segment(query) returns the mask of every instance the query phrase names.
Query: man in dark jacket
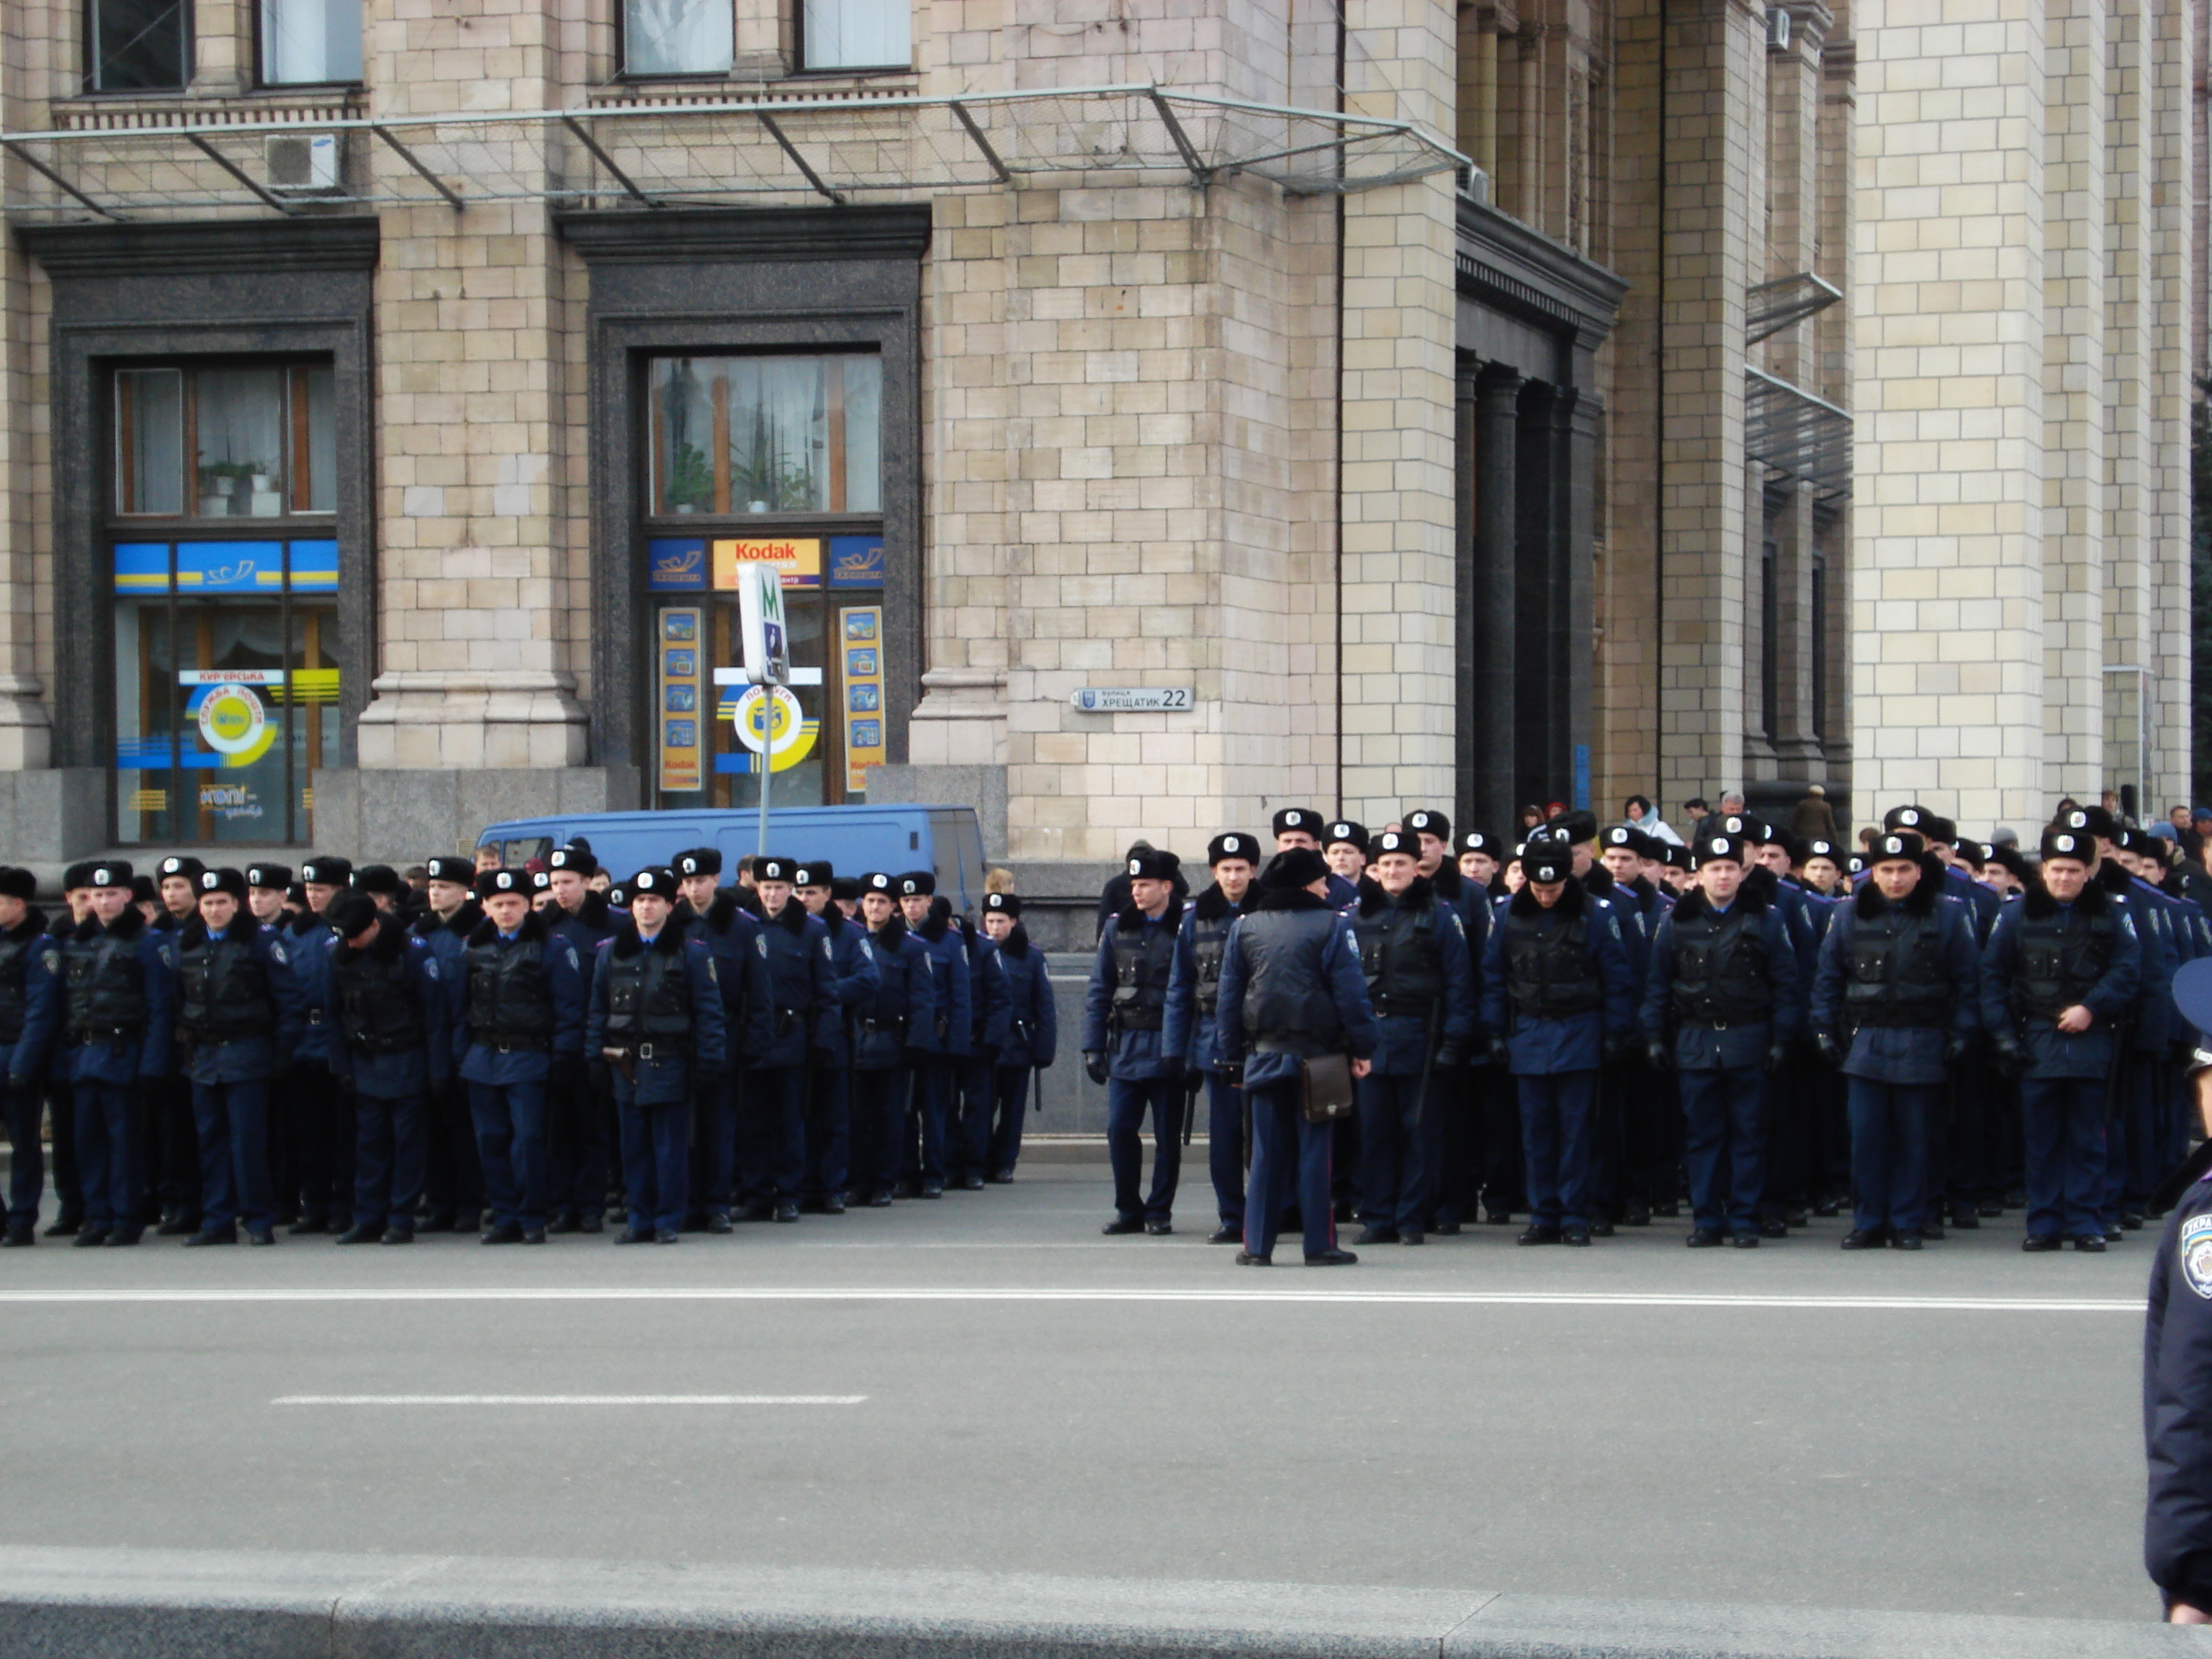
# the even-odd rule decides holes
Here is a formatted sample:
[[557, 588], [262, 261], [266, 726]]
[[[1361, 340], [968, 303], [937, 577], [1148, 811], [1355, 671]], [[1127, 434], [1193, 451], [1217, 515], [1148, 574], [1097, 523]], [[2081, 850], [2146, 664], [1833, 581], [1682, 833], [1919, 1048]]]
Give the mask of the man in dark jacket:
[[908, 929], [929, 957], [935, 999], [934, 1044], [914, 1047], [916, 1060], [902, 1170], [902, 1190], [908, 1195], [933, 1200], [942, 1197], [949, 1155], [947, 1143], [956, 1105], [959, 1069], [973, 1046], [973, 983], [968, 968], [964, 936], [953, 924], [949, 900], [935, 894], [934, 875], [929, 871], [910, 871], [896, 879], [900, 908]]
[[[82, 1230], [85, 1211], [85, 1188], [76, 1147], [76, 1117], [70, 1081], [73, 1066], [73, 1047], [67, 1035], [65, 985], [56, 1014], [56, 1030], [48, 1047], [46, 1073], [47, 1110], [52, 1135], [52, 1174], [58, 1212], [43, 1231], [46, 1237], [73, 1237]], [[64, 908], [51, 922], [46, 942], [54, 956], [58, 974], [60, 961], [76, 929], [92, 916], [90, 889], [85, 885], [94, 867], [89, 862], [70, 866], [64, 873]]]
[[46, 933], [45, 917], [31, 905], [36, 880], [29, 870], [0, 866], [0, 1078], [4, 1078], [5, 1127], [11, 1153], [4, 1245], [24, 1248], [34, 1244], [45, 1174], [40, 1129], [43, 1103], [40, 1091], [60, 1030], [63, 999], [59, 945]]
[[695, 1083], [712, 1079], [727, 1066], [723, 1009], [710, 951], [671, 921], [679, 890], [673, 871], [657, 867], [638, 871], [625, 885], [630, 915], [597, 949], [586, 1036], [586, 1053], [606, 1067], [621, 1117], [628, 1225], [615, 1243], [675, 1244], [687, 1211], [688, 1132]]
[[[601, 1231], [615, 1148], [610, 1136], [615, 1122], [612, 1094], [604, 1069], [588, 1066], [557, 1069], [549, 1083], [547, 1141], [549, 1233]], [[589, 982], [601, 942], [611, 937], [627, 918], [590, 885], [599, 869], [595, 856], [587, 849], [564, 845], [548, 854], [546, 877], [554, 907], [544, 913], [550, 927], [574, 946]]]
[[767, 969], [769, 988], [765, 1043], [748, 1059], [750, 1067], [740, 1121], [739, 1173], [744, 1197], [742, 1218], [796, 1223], [807, 1160], [806, 1094], [810, 1056], [823, 1042], [839, 1007], [830, 938], [824, 925], [793, 897], [794, 860], [772, 855], [754, 860], [753, 872], [763, 921], [755, 945]]
[[995, 964], [996, 946], [988, 933], [963, 915], [955, 918], [968, 967], [970, 992], [969, 1054], [959, 1066], [957, 1118], [947, 1126], [947, 1187], [968, 1190], [982, 1190], [995, 1101], [997, 1057], [993, 1033], [1004, 1030], [1007, 983]]
[[1964, 908], [1943, 902], [1942, 866], [1928, 858], [1921, 836], [1909, 830], [1887, 832], [1873, 846], [1871, 877], [1838, 912], [1822, 943], [1811, 1001], [1810, 1023], [1820, 1056], [1844, 1073], [1851, 1135], [1854, 1224], [1842, 1248], [1920, 1249], [1926, 1212], [1929, 1114], [1937, 1109], [1949, 1066], [1963, 1058], [1978, 1026], [1978, 963]]
[[896, 900], [900, 879], [884, 872], [869, 872], [861, 878], [860, 914], [879, 981], [872, 997], [859, 1012], [855, 1031], [853, 1097], [854, 1147], [851, 1170], [854, 1201], [885, 1208], [893, 1202], [906, 1146], [909, 1096], [922, 1058], [939, 1045], [937, 991], [928, 951], [909, 932]]
[[1207, 1243], [1241, 1245], [1244, 1236], [1248, 1121], [1243, 1091], [1218, 1045], [1218, 987], [1229, 930], [1252, 902], [1260, 857], [1257, 838], [1237, 832], [1223, 832], [1209, 842], [1208, 857], [1214, 881], [1184, 910], [1169, 991], [1164, 1042], [1170, 1051], [1182, 1056], [1187, 1095], [1201, 1081], [1207, 1095], [1208, 1165], [1220, 1224]]
[[[1179, 1168], [1182, 1060], [1163, 1045], [1166, 1000], [1182, 907], [1172, 896], [1172, 869], [1162, 854], [1133, 855], [1127, 862], [1132, 901], [1101, 936], [1086, 994], [1083, 1047], [1087, 1076], [1108, 1089], [1108, 1146], [1114, 1175], [1115, 1217], [1102, 1229], [1106, 1235], [1169, 1234]], [[1148, 1111], [1153, 1126], [1154, 1170], [1150, 1194], [1140, 1196], [1141, 1130]]]
[[357, 1136], [351, 1103], [334, 1084], [328, 1053], [334, 1021], [331, 1012], [329, 959], [334, 940], [323, 917], [331, 902], [350, 886], [354, 866], [343, 857], [316, 854], [300, 866], [305, 910], [289, 923], [286, 946], [303, 1001], [306, 1028], [295, 1054], [288, 1090], [294, 1109], [292, 1122], [301, 1186], [300, 1219], [289, 1230], [294, 1235], [309, 1235], [341, 1228], [352, 1200], [355, 1176], [353, 1158]]
[[1361, 881], [1352, 926], [1379, 1034], [1370, 1072], [1356, 1083], [1362, 1168], [1360, 1191], [1365, 1227], [1356, 1243], [1423, 1244], [1441, 1139], [1440, 1079], [1457, 1072], [1475, 1025], [1475, 994], [1465, 933], [1458, 915], [1419, 872], [1419, 842], [1414, 831], [1385, 830], [1370, 842], [1371, 866]]
[[1032, 945], [1020, 921], [1021, 900], [1011, 892], [986, 894], [982, 927], [994, 948], [990, 969], [1002, 981], [1003, 994], [994, 998], [987, 1043], [993, 1054], [994, 1116], [981, 1159], [990, 1182], [1012, 1182], [1019, 1152], [1031, 1073], [1042, 1073], [1054, 1062], [1057, 1030], [1054, 999], [1043, 953]]
[[74, 930], [63, 951], [71, 1089], [76, 1116], [76, 1141], [86, 1202], [86, 1221], [74, 1240], [76, 1247], [137, 1244], [143, 1229], [135, 1170], [139, 1134], [133, 1093], [166, 1076], [174, 1023], [173, 981], [161, 957], [160, 940], [133, 902], [133, 872], [125, 860], [98, 860], [74, 873], [90, 892], [88, 917]]
[[[2172, 1204], [2150, 1275], [2142, 1372], [2142, 1418], [2148, 1474], [2143, 1558], [2172, 1624], [2212, 1624], [2212, 1139], [2209, 1137], [2163, 1186], [2156, 1199]], [[2212, 965], [2200, 961], [2177, 975], [2172, 995], [2179, 1014], [2198, 1031], [2212, 1030]], [[2194, 1130], [2212, 1138], [2212, 1049], [2199, 1046], [2187, 1061], [2188, 1109]]]
[[1253, 1155], [1239, 1266], [1269, 1266], [1296, 1158], [1295, 1183], [1308, 1266], [1351, 1265], [1358, 1256], [1336, 1246], [1330, 1165], [1334, 1124], [1304, 1116], [1304, 1060], [1348, 1053], [1355, 1081], [1365, 1076], [1380, 1037], [1349, 926], [1328, 902], [1330, 872], [1319, 852], [1294, 846], [1276, 854], [1261, 875], [1252, 911], [1234, 921], [1226, 941], [1220, 977], [1217, 1037], [1219, 1054], [1238, 1068], [1253, 1116]]
[[326, 916], [335, 939], [329, 956], [333, 1023], [328, 1050], [333, 1074], [354, 1093], [357, 1130], [349, 1226], [337, 1240], [342, 1245], [413, 1243], [428, 1151], [430, 1093], [451, 1072], [453, 1041], [441, 959], [428, 940], [411, 932], [404, 920], [356, 891], [339, 896]]
[[2094, 842], [2084, 832], [2052, 829], [2042, 836], [2040, 872], [2019, 902], [2001, 913], [1982, 955], [1981, 1017], [2001, 1066], [2020, 1077], [2027, 1204], [2024, 1250], [2054, 1251], [2069, 1237], [2078, 1250], [2099, 1253], [2106, 1249], [2100, 1212], [2105, 1184], [2105, 1099], [2118, 1058], [2118, 1028], [2136, 1000], [2142, 951], [2130, 917], [2090, 876]]
[[1692, 1249], [1718, 1245], [1726, 1233], [1738, 1248], [1755, 1248], [1760, 1241], [1769, 1085], [1803, 1026], [1803, 994], [1784, 920], [1765, 893], [1745, 884], [1749, 850], [1742, 838], [1723, 834], [1696, 848], [1698, 886], [1661, 919], [1654, 942], [1642, 1018], [1649, 1059], [1654, 1073], [1679, 1072], [1692, 1210]]
[[737, 892], [721, 887], [723, 860], [718, 849], [701, 847], [678, 854], [672, 866], [684, 897], [678, 924], [707, 945], [715, 963], [717, 983], [723, 1002], [728, 1064], [726, 1078], [696, 1087], [687, 1224], [718, 1234], [729, 1232], [738, 1187], [738, 1103], [744, 1087], [744, 1061], [766, 1044], [770, 1002], [765, 957], [759, 947], [760, 921]]
[[830, 943], [833, 995], [831, 1003], [821, 1011], [810, 1079], [806, 1168], [802, 1193], [802, 1207], [830, 1214], [845, 1213], [851, 1157], [850, 1087], [853, 1031], [860, 1010], [872, 1001], [880, 982], [874, 960], [865, 942], [866, 927], [851, 921], [832, 898], [834, 868], [826, 860], [801, 864], [793, 874], [796, 896], [810, 915], [821, 921]]
[[[420, 1224], [422, 1231], [476, 1231], [483, 1210], [482, 1176], [465, 1085], [449, 1065], [430, 1085], [424, 1115], [426, 1148], [423, 1180], [427, 1212]], [[473, 891], [474, 860], [456, 855], [440, 855], [426, 860], [428, 908], [411, 923], [411, 932], [425, 944], [435, 962], [442, 1021], [450, 1039], [453, 1010], [465, 970], [466, 940], [483, 918]]]

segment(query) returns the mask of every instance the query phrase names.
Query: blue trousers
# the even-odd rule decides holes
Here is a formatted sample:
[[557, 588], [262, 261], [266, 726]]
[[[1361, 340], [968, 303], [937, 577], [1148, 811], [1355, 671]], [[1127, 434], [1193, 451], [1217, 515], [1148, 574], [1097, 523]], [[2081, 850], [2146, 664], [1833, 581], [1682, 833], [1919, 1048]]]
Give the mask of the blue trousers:
[[853, 1151], [850, 1176], [852, 1187], [864, 1196], [894, 1191], [898, 1185], [913, 1070], [904, 1066], [879, 1070], [860, 1070], [851, 1074]]
[[64, 1079], [52, 1079], [46, 1086], [52, 1152], [51, 1176], [58, 1202], [57, 1221], [68, 1226], [82, 1224], [85, 1207], [83, 1187], [76, 1152], [76, 1127], [71, 1084]]
[[1244, 1221], [1245, 1249], [1255, 1255], [1270, 1255], [1274, 1247], [1295, 1162], [1295, 1184], [1303, 1228], [1304, 1253], [1312, 1256], [1335, 1248], [1336, 1238], [1331, 1190], [1334, 1124], [1309, 1122], [1303, 1115], [1303, 1083], [1296, 1077], [1246, 1090], [1251, 1112], [1253, 1149]]
[[460, 1213], [465, 1226], [473, 1229], [482, 1208], [482, 1176], [468, 1102], [466, 1084], [455, 1078], [433, 1085], [428, 1104], [424, 1181], [427, 1200], [433, 1212]]
[[[1115, 1212], [1121, 1218], [1164, 1221], [1170, 1219], [1178, 1179], [1181, 1146], [1180, 1132], [1184, 1097], [1179, 1085], [1162, 1079], [1128, 1079], [1109, 1077], [1107, 1143], [1114, 1180]], [[1141, 1131], [1148, 1110], [1152, 1121], [1154, 1161], [1152, 1185], [1148, 1196], [1139, 1197], [1143, 1157]]]
[[79, 1165], [86, 1206], [85, 1224], [90, 1227], [135, 1234], [141, 1230], [134, 1176], [137, 1115], [131, 1089], [126, 1085], [79, 1079], [72, 1085]]
[[[691, 1140], [689, 1190], [695, 1216], [702, 1221], [709, 1214], [728, 1218], [736, 1198], [738, 1178], [738, 1097], [747, 1085], [735, 1073], [706, 1087], [695, 1085], [693, 1094], [694, 1131]], [[623, 1161], [625, 1172], [629, 1163], [625, 1153]]]
[[850, 1107], [852, 1072], [847, 1066], [817, 1067], [811, 1073], [811, 1102], [806, 1115], [805, 1167], [802, 1186], [809, 1201], [842, 1194], [848, 1188], [851, 1150]]
[[1695, 1227], [1757, 1233], [1765, 1176], [1767, 1077], [1759, 1066], [1681, 1072], [1679, 1085], [1686, 1127], [1684, 1155], [1687, 1168]]
[[994, 1095], [995, 1119], [991, 1129], [983, 1168], [987, 1175], [1011, 1175], [1018, 1163], [1024, 1124], [1031, 1069], [1025, 1066], [998, 1066], [994, 1068]]
[[1374, 1226], [1403, 1231], [1425, 1231], [1429, 1200], [1428, 1136], [1424, 1133], [1431, 1103], [1422, 1099], [1422, 1077], [1419, 1073], [1388, 1075], [1372, 1073], [1355, 1082], [1361, 1164], [1360, 1192], [1362, 1218]]
[[680, 1229], [685, 1218], [690, 1153], [689, 1144], [690, 1103], [682, 1101], [637, 1105], [635, 1085], [617, 1077], [613, 1086], [621, 1130], [621, 1149], [628, 1216], [631, 1228], [643, 1232]]
[[584, 1066], [557, 1066], [549, 1079], [547, 1141], [549, 1205], [555, 1214], [580, 1218], [599, 1214], [605, 1204], [610, 1174], [609, 1118]]
[[34, 1082], [24, 1088], [4, 1088], [5, 1127], [11, 1155], [7, 1214], [9, 1228], [17, 1231], [33, 1226], [37, 1219], [43, 1194], [45, 1166], [40, 1135], [43, 1103], [39, 1085]]
[[916, 1062], [910, 1100], [909, 1122], [905, 1133], [902, 1170], [902, 1179], [926, 1186], [942, 1187], [945, 1179], [947, 1129], [956, 1091], [958, 1059], [931, 1054]]
[[2100, 1213], [2106, 1193], [2103, 1105], [2105, 1085], [2100, 1079], [2027, 1079], [2021, 1083], [2027, 1195], [2026, 1231], [2030, 1235], [2102, 1237]]
[[1888, 1228], [1901, 1232], [1917, 1231], [1924, 1219], [1928, 1145], [1926, 1121], [1940, 1103], [1943, 1085], [1887, 1084], [1853, 1076], [1847, 1081], [1847, 1110], [1850, 1124], [1855, 1229], [1870, 1231]]
[[1229, 1084], [1221, 1073], [1205, 1073], [1207, 1099], [1207, 1134], [1209, 1145], [1209, 1170], [1220, 1221], [1224, 1227], [1242, 1230], [1246, 1214], [1245, 1100], [1243, 1090]]
[[2159, 1093], [2165, 1070], [2161, 1056], [2143, 1053], [2130, 1054], [2118, 1115], [2124, 1122], [2124, 1162], [2110, 1168], [2107, 1185], [2117, 1185], [2118, 1207], [2136, 1212], [2144, 1209], [2162, 1177]]
[[275, 1199], [268, 1154], [267, 1084], [264, 1079], [225, 1083], [191, 1083], [192, 1103], [199, 1152], [202, 1228], [210, 1232], [228, 1232], [240, 1219], [252, 1231], [273, 1226]]
[[994, 1103], [995, 1067], [987, 1056], [975, 1056], [958, 1061], [959, 1105], [957, 1131], [949, 1136], [947, 1177], [955, 1183], [971, 1175], [981, 1176], [986, 1174]]
[[1588, 1225], [1597, 1070], [1589, 1069], [1557, 1073], [1516, 1076], [1528, 1199], [1533, 1225], [1547, 1228]]
[[749, 1202], [796, 1203], [799, 1198], [806, 1169], [807, 1145], [805, 1117], [807, 1068], [804, 1065], [753, 1070], [747, 1073], [740, 1110], [739, 1173], [744, 1198]]
[[547, 1212], [545, 1141], [547, 1085], [542, 1079], [502, 1085], [469, 1083], [470, 1098], [487, 1200], [495, 1224], [518, 1223], [526, 1228], [544, 1226]]
[[363, 1228], [379, 1225], [411, 1232], [426, 1176], [430, 1120], [428, 1103], [422, 1096], [392, 1099], [357, 1094], [356, 1106], [356, 1177], [352, 1215], [354, 1224]]

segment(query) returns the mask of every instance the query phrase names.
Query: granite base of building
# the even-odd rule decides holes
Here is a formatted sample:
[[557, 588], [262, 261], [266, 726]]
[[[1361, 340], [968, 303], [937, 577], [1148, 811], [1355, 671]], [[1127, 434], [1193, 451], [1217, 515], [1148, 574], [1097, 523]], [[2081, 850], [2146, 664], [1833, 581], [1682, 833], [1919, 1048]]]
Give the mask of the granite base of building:
[[42, 888], [57, 884], [66, 862], [104, 852], [113, 845], [114, 828], [109, 808], [109, 774], [99, 768], [68, 768], [0, 772], [0, 860], [33, 868], [40, 876]]
[[314, 846], [362, 861], [411, 864], [432, 854], [468, 852], [487, 823], [555, 813], [635, 810], [641, 802], [638, 773], [631, 767], [576, 767], [480, 770], [332, 769], [315, 773]]

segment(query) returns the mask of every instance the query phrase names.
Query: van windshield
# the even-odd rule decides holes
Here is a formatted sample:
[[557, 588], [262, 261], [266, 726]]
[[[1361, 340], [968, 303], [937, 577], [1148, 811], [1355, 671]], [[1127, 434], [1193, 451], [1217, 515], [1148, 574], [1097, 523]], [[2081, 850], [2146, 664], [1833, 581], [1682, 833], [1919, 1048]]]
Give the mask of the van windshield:
[[534, 863], [541, 867], [552, 849], [551, 838], [546, 836], [530, 836], [480, 844], [495, 846], [500, 851], [501, 866], [512, 868], [531, 867]]

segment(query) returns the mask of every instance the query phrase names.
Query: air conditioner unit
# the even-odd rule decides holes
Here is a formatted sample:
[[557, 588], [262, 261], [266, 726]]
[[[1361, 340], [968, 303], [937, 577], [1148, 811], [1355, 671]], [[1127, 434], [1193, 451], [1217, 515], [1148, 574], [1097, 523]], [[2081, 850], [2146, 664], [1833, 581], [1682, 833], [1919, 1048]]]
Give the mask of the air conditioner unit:
[[1766, 15], [1767, 44], [1771, 50], [1787, 51], [1791, 42], [1791, 14], [1778, 5], [1769, 9]]
[[264, 162], [270, 188], [279, 194], [331, 194], [340, 189], [343, 154], [339, 133], [313, 133], [310, 134], [270, 136], [265, 139]]

